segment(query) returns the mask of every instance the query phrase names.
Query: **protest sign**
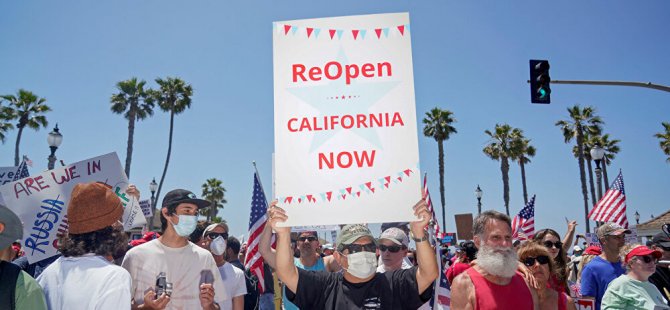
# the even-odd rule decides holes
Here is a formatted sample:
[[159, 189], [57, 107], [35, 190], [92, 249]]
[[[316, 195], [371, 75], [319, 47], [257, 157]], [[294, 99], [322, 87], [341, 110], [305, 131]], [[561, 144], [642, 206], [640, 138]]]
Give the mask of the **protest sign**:
[[580, 298], [576, 298], [574, 299], [575, 305], [577, 310], [595, 310], [595, 301], [594, 299]]
[[313, 225], [311, 226], [296, 226], [291, 229], [294, 232], [315, 231], [318, 232], [339, 231], [339, 228], [340, 229], [338, 225]]
[[10, 182], [14, 180], [13, 179], [19, 167], [17, 166], [13, 166], [15, 167], [0, 167], [0, 186]]
[[57, 234], [64, 233], [67, 226], [67, 209], [72, 189], [77, 183], [96, 182], [107, 184], [111, 189], [121, 200], [125, 208], [122, 220], [125, 229], [141, 226], [146, 222], [143, 216], [136, 216], [142, 212], [136, 198], [124, 193], [129, 183], [115, 152], [89, 159], [8, 183], [0, 187], [0, 191], [8, 207], [17, 214], [24, 224], [23, 239], [24, 250], [29, 262], [33, 263], [57, 254]]
[[411, 36], [408, 13], [397, 13], [274, 22], [273, 27], [274, 90], [275, 124], [275, 193], [279, 203], [288, 213], [286, 226], [415, 221], [412, 208], [421, 198], [421, 193], [411, 47]]
[[467, 213], [465, 214], [458, 214], [454, 215], [457, 231], [457, 240], [473, 240], [473, 213]]
[[147, 199], [139, 201], [139, 204], [144, 216], [147, 217], [147, 218], [152, 216], [153, 215], [153, 211], [151, 207], [151, 204], [150, 199]]
[[458, 243], [456, 237], [456, 233], [445, 233], [445, 235], [443, 239], [441, 240], [441, 244], [449, 246], [456, 246]]

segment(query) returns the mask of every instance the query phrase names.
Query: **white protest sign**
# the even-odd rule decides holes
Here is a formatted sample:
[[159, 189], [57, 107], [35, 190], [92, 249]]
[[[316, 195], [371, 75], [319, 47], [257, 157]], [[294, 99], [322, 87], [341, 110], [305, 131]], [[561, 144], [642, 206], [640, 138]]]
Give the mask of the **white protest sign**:
[[151, 203], [150, 199], [147, 199], [139, 201], [140, 208], [141, 208], [143, 213], [145, 217], [149, 217], [153, 215], [152, 209], [151, 207]]
[[30, 264], [39, 261], [57, 254], [57, 235], [65, 233], [67, 228], [67, 207], [72, 189], [77, 183], [100, 182], [109, 185], [121, 200], [125, 208], [123, 218], [125, 228], [142, 226], [147, 221], [141, 216], [136, 216], [142, 212], [136, 199], [124, 193], [129, 184], [116, 153], [111, 153], [38, 174], [0, 186], [0, 191], [8, 207], [19, 216], [23, 223], [23, 248]]
[[19, 167], [17, 166], [15, 167], [0, 167], [0, 186], [10, 182], [12, 181]]
[[275, 193], [279, 203], [288, 213], [287, 226], [411, 221], [415, 219], [411, 207], [421, 199], [418, 147], [409, 18], [408, 13], [397, 13], [274, 22], [273, 27], [275, 134]]

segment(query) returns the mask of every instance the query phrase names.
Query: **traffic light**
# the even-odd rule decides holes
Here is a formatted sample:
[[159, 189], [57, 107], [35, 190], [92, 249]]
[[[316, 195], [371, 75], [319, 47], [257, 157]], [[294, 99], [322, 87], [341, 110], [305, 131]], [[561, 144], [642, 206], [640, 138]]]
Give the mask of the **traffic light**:
[[548, 60], [530, 60], [530, 77], [531, 99], [531, 103], [535, 103], [550, 104], [550, 95], [551, 91], [550, 86], [550, 81], [549, 70], [550, 66]]

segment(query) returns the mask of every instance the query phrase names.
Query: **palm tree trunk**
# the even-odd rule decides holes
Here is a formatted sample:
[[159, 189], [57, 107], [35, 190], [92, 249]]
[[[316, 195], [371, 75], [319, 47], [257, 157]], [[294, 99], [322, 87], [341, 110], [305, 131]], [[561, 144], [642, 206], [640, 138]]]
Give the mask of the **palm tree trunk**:
[[125, 172], [128, 179], [130, 180], [130, 170], [132, 158], [133, 146], [134, 127], [135, 119], [135, 112], [131, 110], [129, 113], [128, 135], [127, 144], [127, 151], [125, 168]]
[[170, 120], [169, 141], [168, 146], [167, 155], [164, 168], [163, 173], [160, 180], [158, 189], [155, 196], [156, 201], [158, 201], [162, 187], [166, 174], [169, 163], [172, 145], [173, 131], [174, 117], [174, 113], [175, 112], [171, 111], [170, 116]]
[[22, 132], [25, 126], [16, 126], [19, 127], [17, 138], [15, 146], [15, 162], [14, 166], [18, 166], [19, 164], [19, 147], [22, 134]]
[[444, 230], [446, 226], [445, 205], [445, 200], [444, 177], [444, 158], [443, 141], [438, 140], [438, 160], [439, 166], [440, 188], [440, 194], [442, 210], [442, 226]]
[[606, 168], [607, 166], [608, 160], [606, 156], [605, 156], [602, 161], [602, 168], [603, 172], [604, 182], [605, 191], [609, 190], [609, 186], [610, 184], [608, 179], [607, 168]]
[[506, 157], [502, 157], [501, 160], [501, 168], [503, 184], [504, 196], [504, 201], [506, 212], [506, 213], [509, 217], [510, 214], [509, 209], [509, 175], [508, 177], [509, 167], [508, 158]]
[[586, 183], [586, 179], [584, 161], [583, 132], [582, 134], [581, 128], [576, 128], [577, 132], [577, 142], [579, 158], [579, 162], [580, 178], [583, 198], [584, 202], [585, 222], [586, 232], [590, 232], [590, 225], [588, 217], [589, 210], [588, 193]]
[[598, 201], [598, 200], [595, 193], [595, 189], [593, 175], [591, 160], [587, 158], [586, 157], [587, 167], [588, 171], [590, 188], [592, 200], [594, 204]]
[[525, 167], [524, 160], [525, 159], [524, 156], [521, 156], [521, 160], [520, 158], [519, 163], [521, 170], [522, 184], [523, 192], [524, 204], [525, 206], [528, 202], [528, 199], [526, 183]]

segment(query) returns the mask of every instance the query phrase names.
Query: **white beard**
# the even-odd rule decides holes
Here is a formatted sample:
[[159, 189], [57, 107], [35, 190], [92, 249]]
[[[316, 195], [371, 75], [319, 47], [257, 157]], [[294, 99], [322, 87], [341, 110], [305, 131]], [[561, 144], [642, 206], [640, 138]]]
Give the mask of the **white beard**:
[[513, 248], [501, 247], [492, 247], [482, 244], [477, 254], [476, 264], [490, 274], [505, 278], [509, 278], [513, 277], [517, 270], [518, 262], [518, 256]]

